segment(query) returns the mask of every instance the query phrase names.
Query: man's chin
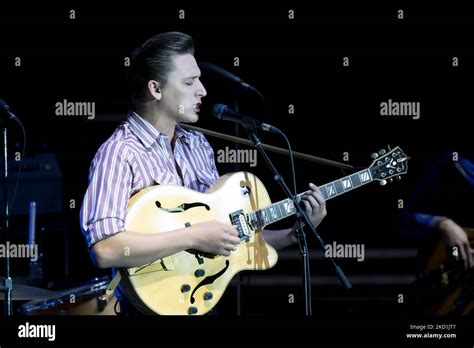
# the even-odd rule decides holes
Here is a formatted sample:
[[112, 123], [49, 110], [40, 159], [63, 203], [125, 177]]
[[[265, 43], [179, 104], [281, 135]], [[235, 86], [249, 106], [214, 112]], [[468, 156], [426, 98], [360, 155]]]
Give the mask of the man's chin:
[[194, 123], [198, 121], [199, 120], [199, 116], [198, 114], [194, 114], [189, 116], [184, 117], [180, 117], [179, 121], [177, 122], [184, 123]]

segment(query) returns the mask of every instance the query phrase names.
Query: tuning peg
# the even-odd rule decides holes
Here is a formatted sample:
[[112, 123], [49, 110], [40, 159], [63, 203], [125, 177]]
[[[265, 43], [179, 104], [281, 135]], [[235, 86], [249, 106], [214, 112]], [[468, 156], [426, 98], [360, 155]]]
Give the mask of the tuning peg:
[[379, 185], [381, 186], [385, 186], [387, 184], [387, 180], [383, 179], [379, 181]]
[[389, 183], [392, 183], [393, 182], [393, 178], [390, 178], [389, 181]]
[[395, 177], [397, 181], [399, 181], [403, 178], [399, 175]]
[[378, 152], [379, 155], [381, 156], [386, 154], [386, 150], [384, 149], [380, 149]]
[[370, 157], [375, 160], [377, 157], [378, 159], [378, 153], [372, 153]]

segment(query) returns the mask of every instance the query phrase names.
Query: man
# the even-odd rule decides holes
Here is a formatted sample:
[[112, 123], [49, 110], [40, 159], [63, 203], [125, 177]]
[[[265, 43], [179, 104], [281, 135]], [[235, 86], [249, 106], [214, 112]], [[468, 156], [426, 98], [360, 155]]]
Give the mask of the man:
[[460, 153], [454, 152], [444, 152], [435, 162], [423, 178], [415, 191], [409, 198], [402, 214], [402, 234], [421, 239], [432, 236], [439, 238], [450, 251], [457, 250], [457, 256], [462, 263], [462, 267], [466, 270], [473, 267], [474, 263], [468, 238], [464, 228], [474, 228], [474, 217], [469, 211], [470, 202], [474, 196], [474, 154], [467, 152]]
[[[410, 196], [402, 213], [401, 233], [410, 238], [415, 238], [419, 240], [419, 250], [417, 264], [417, 280], [410, 289], [408, 316], [455, 315], [472, 315], [473, 302], [472, 291], [473, 250], [470, 245], [468, 229], [474, 227], [474, 215], [469, 211], [470, 203], [474, 196], [474, 156], [472, 152], [445, 152], [436, 160]], [[441, 241], [446, 254], [439, 247]]]
[[[95, 264], [101, 268], [118, 267], [137, 267], [184, 250], [195, 249], [209, 253], [227, 256], [234, 250], [240, 241], [236, 228], [229, 223], [224, 223], [214, 220], [184, 228], [157, 234], [147, 234], [128, 231], [124, 228], [128, 201], [131, 196], [147, 186], [172, 184], [179, 185], [203, 192], [213, 185], [219, 175], [215, 166], [213, 149], [200, 132], [184, 130], [178, 123], [193, 123], [198, 121], [201, 102], [207, 93], [200, 80], [200, 71], [194, 57], [193, 38], [182, 33], [168, 32], [151, 38], [135, 51], [132, 57], [131, 71], [132, 105], [128, 118], [99, 149], [90, 167], [89, 184], [81, 210], [81, 227], [90, 249], [90, 255]], [[306, 210], [316, 227], [327, 214], [324, 197], [315, 185], [310, 184], [310, 189], [303, 199]], [[264, 239], [277, 249], [288, 246], [296, 242], [293, 228], [276, 231], [264, 231]], [[125, 247], [130, 252], [124, 253]]]

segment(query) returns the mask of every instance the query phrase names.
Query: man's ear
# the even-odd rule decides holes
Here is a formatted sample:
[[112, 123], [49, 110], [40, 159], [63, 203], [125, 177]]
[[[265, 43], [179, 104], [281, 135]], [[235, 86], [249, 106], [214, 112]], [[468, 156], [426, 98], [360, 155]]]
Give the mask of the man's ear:
[[147, 85], [149, 93], [157, 100], [161, 100], [162, 96], [162, 89], [161, 91], [160, 83], [154, 80], [149, 80]]

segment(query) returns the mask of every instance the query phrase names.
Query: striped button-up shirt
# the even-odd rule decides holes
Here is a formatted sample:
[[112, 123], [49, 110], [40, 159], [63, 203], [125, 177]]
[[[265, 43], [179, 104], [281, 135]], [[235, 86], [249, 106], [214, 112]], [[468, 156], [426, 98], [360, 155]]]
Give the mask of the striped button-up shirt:
[[178, 125], [175, 129], [175, 144], [173, 150], [166, 135], [161, 133], [148, 122], [132, 111], [126, 121], [119, 126], [109, 139], [104, 142], [97, 152], [91, 164], [89, 175], [89, 183], [81, 209], [80, 216], [81, 228], [89, 247], [103, 239], [125, 230], [125, 221], [128, 202], [131, 196], [145, 187], [158, 184], [173, 184], [187, 187], [202, 192], [206, 191], [216, 180], [219, 176], [215, 163], [213, 150], [203, 134], [195, 131], [187, 131]]

